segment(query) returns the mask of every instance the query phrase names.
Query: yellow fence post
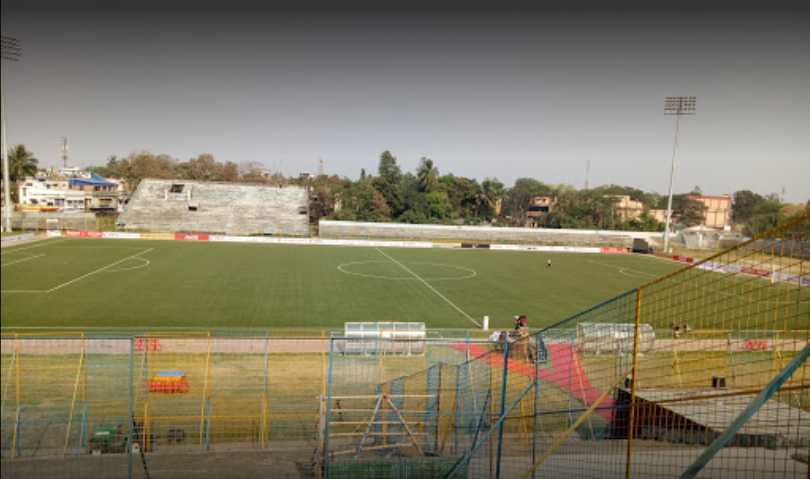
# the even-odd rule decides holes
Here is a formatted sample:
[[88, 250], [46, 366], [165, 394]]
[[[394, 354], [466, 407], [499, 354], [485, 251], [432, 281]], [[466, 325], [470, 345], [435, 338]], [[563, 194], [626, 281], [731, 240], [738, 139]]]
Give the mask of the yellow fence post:
[[141, 442], [142, 451], [145, 452], [149, 451], [149, 439], [150, 435], [149, 426], [149, 405], [148, 400], [144, 402], [144, 408], [142, 430], [142, 444]]
[[69, 442], [70, 433], [72, 428], [72, 424], [74, 413], [76, 400], [78, 395], [84, 365], [85, 353], [85, 342], [84, 333], [82, 333], [81, 340], [79, 363], [77, 368], [70, 408], [63, 448], [63, 457], [65, 456]]
[[631, 371], [630, 398], [630, 404], [627, 437], [625, 477], [628, 479], [631, 475], [632, 447], [635, 423], [635, 398], [637, 383], [637, 370], [638, 342], [640, 327], [641, 304], [642, 288], [636, 289], [635, 308], [633, 347]]
[[12, 457], [17, 457], [17, 450], [18, 434], [21, 406], [21, 382], [20, 359], [20, 342], [19, 335], [15, 333], [15, 347], [14, 354], [15, 376], [15, 405], [16, 407], [14, 429], [13, 429], [11, 446], [12, 448]]

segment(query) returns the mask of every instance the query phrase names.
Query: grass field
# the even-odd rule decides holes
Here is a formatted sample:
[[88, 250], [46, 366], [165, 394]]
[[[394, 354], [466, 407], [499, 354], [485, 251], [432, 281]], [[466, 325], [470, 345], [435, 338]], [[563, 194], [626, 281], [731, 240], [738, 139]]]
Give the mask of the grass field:
[[[424, 321], [429, 328], [471, 328], [487, 314], [492, 327], [511, 327], [514, 314], [528, 314], [532, 328], [552, 323], [680, 266], [645, 256], [432, 249], [380, 249], [374, 248], [83, 239], [57, 239], [2, 250], [2, 324], [5, 331], [16, 328], [142, 330], [168, 328], [191, 330], [254, 328], [309, 332], [329, 328], [341, 329], [345, 321]], [[546, 259], [552, 259], [553, 267], [546, 268]]]

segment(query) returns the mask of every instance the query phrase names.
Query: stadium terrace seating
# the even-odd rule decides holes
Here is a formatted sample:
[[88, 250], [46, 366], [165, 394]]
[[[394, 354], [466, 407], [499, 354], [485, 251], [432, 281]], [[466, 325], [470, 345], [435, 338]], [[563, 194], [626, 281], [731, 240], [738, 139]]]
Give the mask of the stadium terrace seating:
[[309, 235], [308, 200], [306, 191], [303, 187], [290, 186], [284, 187], [177, 180], [144, 179], [140, 183], [118, 221], [127, 230], [166, 232], [199, 232], [238, 235], [256, 235], [267, 234], [291, 236], [305, 236]]
[[581, 230], [540, 228], [520, 228], [477, 226], [455, 226], [423, 224], [375, 223], [321, 220], [319, 224], [319, 235], [326, 238], [373, 238], [448, 241], [467, 241], [489, 243], [521, 243], [566, 246], [598, 246], [631, 248], [634, 238], [642, 238], [656, 245], [663, 234], [655, 233], [620, 231]]

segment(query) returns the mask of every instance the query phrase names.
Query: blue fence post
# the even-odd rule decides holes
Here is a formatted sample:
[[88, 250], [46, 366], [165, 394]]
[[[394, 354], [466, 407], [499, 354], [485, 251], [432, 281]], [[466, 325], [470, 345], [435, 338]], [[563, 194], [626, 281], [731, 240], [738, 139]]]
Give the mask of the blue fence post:
[[209, 451], [210, 447], [211, 423], [211, 408], [212, 408], [210, 399], [206, 399], [205, 410], [206, 417], [205, 420], [205, 451]]
[[79, 442], [80, 448], [87, 447], [88, 443], [88, 405], [86, 401], [85, 401], [82, 408], [82, 416], [79, 437]]
[[[440, 378], [440, 364], [434, 364], [428, 368], [426, 376], [426, 394], [433, 397], [427, 398], [424, 415], [425, 433], [430, 429], [427, 428], [434, 428], [434, 424], [438, 424], [438, 394]], [[436, 451], [437, 438], [427, 434], [425, 437], [425, 443], [424, 447], [426, 451]]]
[[14, 457], [21, 457], [21, 446], [20, 448], [21, 440], [21, 433], [22, 429], [21, 425], [22, 419], [22, 407], [18, 404], [16, 408], [15, 422], [14, 427], [14, 438], [15, 440], [13, 445], [14, 451]]
[[501, 459], [502, 455], [503, 443], [504, 425], [505, 421], [502, 420], [505, 413], [508, 376], [509, 343], [505, 341], [504, 346], [503, 368], [502, 377], [501, 400], [499, 416], [500, 421], [498, 433], [498, 439], [496, 461], [496, 479], [500, 479]]
[[810, 345], [806, 345], [791, 361], [786, 367], [782, 369], [772, 381], [752, 400], [723, 433], [708, 446], [701, 454], [684, 472], [679, 478], [683, 479], [693, 479], [727, 443], [731, 441], [742, 426], [756, 414], [760, 409], [810, 356]]

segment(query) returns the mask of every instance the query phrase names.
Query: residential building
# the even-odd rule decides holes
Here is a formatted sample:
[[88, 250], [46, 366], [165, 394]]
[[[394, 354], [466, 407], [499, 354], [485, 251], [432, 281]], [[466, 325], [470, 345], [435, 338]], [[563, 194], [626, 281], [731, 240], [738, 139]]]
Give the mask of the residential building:
[[665, 223], [666, 221], [666, 214], [667, 210], [665, 209], [651, 209], [648, 211], [648, 215], [656, 220], [660, 223]]
[[724, 229], [730, 228], [731, 224], [732, 200], [731, 195], [721, 195], [717, 196], [703, 195], [689, 195], [689, 199], [700, 202], [706, 206], [705, 217], [703, 225], [711, 228]]
[[121, 181], [112, 181], [91, 173], [88, 177], [74, 176], [67, 181], [71, 190], [84, 192], [86, 209], [94, 211], [119, 211], [119, 204], [124, 188], [124, 183]]
[[527, 214], [527, 219], [526, 226], [531, 227], [538, 227], [542, 222], [542, 218], [551, 212], [556, 204], [556, 198], [551, 196], [537, 196], [530, 198], [526, 216]]
[[623, 222], [639, 219], [643, 213], [644, 209], [644, 206], [642, 202], [634, 200], [628, 195], [607, 195], [606, 198], [613, 198], [615, 201], [614, 210], [619, 217]]
[[28, 177], [18, 185], [19, 199], [19, 209], [33, 211], [120, 211], [126, 190], [125, 183], [120, 180], [108, 180], [93, 173], [85, 177], [75, 176], [70, 178], [58, 177], [53, 178], [41, 177]]
[[67, 179], [52, 179], [28, 177], [19, 184], [19, 206], [21, 210], [36, 211], [82, 211], [86, 209], [85, 195], [82, 191], [70, 190]]

